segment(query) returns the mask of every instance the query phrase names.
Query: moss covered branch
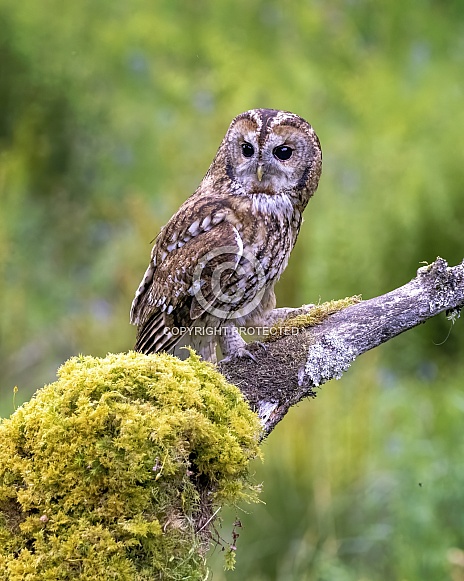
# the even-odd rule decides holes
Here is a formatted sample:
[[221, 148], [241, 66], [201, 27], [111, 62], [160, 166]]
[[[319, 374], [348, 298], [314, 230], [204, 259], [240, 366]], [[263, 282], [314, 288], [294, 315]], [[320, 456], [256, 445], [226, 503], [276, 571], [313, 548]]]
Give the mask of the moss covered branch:
[[257, 346], [249, 345], [258, 363], [248, 359], [237, 360], [218, 364], [220, 370], [230, 382], [238, 386], [253, 408], [260, 415], [266, 435], [282, 420], [290, 407], [308, 396], [315, 396], [315, 388], [332, 379], [339, 379], [359, 355], [375, 347], [445, 311], [452, 311], [457, 314], [464, 305], [464, 263], [450, 268], [445, 260], [438, 258], [435, 262], [419, 269], [415, 278], [405, 285], [386, 294], [369, 300], [359, 301], [354, 296], [349, 307], [344, 301], [327, 303], [315, 308], [315, 316], [301, 317], [296, 320], [287, 320], [280, 329], [276, 340], [268, 342], [265, 350]]

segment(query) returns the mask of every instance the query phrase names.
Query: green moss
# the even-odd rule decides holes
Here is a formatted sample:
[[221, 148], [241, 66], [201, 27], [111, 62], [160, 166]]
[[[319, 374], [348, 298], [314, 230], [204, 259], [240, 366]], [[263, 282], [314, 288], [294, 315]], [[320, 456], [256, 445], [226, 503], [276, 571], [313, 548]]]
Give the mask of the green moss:
[[265, 340], [273, 341], [284, 335], [288, 334], [290, 330], [297, 328], [305, 328], [317, 325], [323, 322], [327, 317], [336, 312], [358, 303], [362, 300], [361, 295], [356, 295], [342, 299], [329, 301], [315, 306], [307, 313], [290, 318], [279, 322], [271, 328], [269, 335]]
[[235, 387], [229, 384], [211, 365], [201, 362], [194, 353], [186, 362], [164, 354], [148, 356], [132, 352], [99, 359], [85, 356], [73, 358], [60, 367], [58, 381], [41, 389], [33, 399], [0, 424], [0, 578], [9, 581], [78, 579], [82, 581], [101, 580], [206, 579], [207, 573], [204, 555], [210, 536], [208, 530], [214, 505], [256, 499], [257, 491], [248, 483], [248, 461], [259, 454], [260, 423]]

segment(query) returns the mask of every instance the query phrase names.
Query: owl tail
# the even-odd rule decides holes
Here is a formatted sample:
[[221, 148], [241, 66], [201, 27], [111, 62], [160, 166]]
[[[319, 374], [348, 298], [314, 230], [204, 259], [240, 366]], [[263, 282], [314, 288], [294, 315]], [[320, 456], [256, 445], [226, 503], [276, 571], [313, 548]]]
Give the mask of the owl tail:
[[180, 340], [182, 335], [172, 333], [171, 328], [166, 323], [165, 317], [163, 312], [157, 312], [153, 314], [139, 327], [135, 346], [133, 350], [146, 354], [150, 354], [162, 351], [170, 352]]
[[196, 328], [180, 330], [180, 328], [173, 325], [172, 318], [161, 312], [155, 312], [139, 328], [135, 345], [134, 350], [145, 354], [150, 354], [160, 352], [165, 352], [173, 354], [183, 360], [187, 359], [189, 355], [188, 346], [192, 347], [203, 359], [214, 363], [217, 361], [216, 352], [216, 343], [211, 336], [202, 332], [204, 326], [201, 322]]

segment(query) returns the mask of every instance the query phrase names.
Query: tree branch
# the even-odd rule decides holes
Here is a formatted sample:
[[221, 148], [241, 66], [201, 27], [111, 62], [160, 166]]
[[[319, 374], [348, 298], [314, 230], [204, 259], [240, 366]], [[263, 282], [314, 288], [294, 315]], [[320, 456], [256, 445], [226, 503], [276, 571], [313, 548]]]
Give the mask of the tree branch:
[[283, 418], [291, 406], [308, 396], [315, 397], [314, 388], [332, 379], [339, 379], [357, 356], [420, 324], [444, 311], [461, 309], [464, 305], [464, 260], [460, 265], [450, 268], [445, 260], [438, 258], [435, 262], [418, 270], [415, 278], [405, 285], [386, 294], [348, 307], [329, 316], [317, 326], [298, 329], [297, 334], [287, 334], [276, 340], [266, 343], [266, 349], [252, 343], [249, 347], [257, 361], [241, 358], [219, 364], [219, 369], [230, 382], [238, 386], [252, 407], [261, 417], [264, 427], [264, 435], [268, 435], [279, 421]]

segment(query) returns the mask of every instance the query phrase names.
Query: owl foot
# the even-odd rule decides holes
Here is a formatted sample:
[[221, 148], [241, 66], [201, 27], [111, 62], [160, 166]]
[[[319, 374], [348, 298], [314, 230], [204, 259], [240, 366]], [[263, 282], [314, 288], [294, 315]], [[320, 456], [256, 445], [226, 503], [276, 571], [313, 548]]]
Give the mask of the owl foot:
[[232, 360], [240, 358], [248, 358], [252, 360], [253, 362], [257, 363], [257, 359], [256, 358], [248, 349], [244, 348], [239, 348], [231, 354], [221, 360], [221, 362], [227, 363], [232, 361]]
[[222, 327], [219, 339], [219, 343], [224, 359], [221, 361], [229, 361], [235, 358], [247, 358], [251, 359], [255, 362], [257, 362], [256, 357], [248, 350], [248, 345], [242, 337], [236, 327], [232, 325], [229, 325]]

